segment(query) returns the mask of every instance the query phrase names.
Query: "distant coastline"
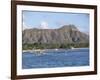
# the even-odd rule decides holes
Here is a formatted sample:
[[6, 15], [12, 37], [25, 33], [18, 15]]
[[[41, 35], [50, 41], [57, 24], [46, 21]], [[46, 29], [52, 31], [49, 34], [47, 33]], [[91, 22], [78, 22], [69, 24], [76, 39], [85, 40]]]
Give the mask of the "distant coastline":
[[22, 53], [28, 52], [31, 53], [37, 52], [35, 53], [40, 53], [48, 51], [60, 51], [61, 50], [62, 51], [67, 50], [65, 51], [74, 50], [85, 49], [89, 49], [85, 47], [86, 48], [78, 48], [66, 49], [40, 49], [28, 50], [22, 50]]

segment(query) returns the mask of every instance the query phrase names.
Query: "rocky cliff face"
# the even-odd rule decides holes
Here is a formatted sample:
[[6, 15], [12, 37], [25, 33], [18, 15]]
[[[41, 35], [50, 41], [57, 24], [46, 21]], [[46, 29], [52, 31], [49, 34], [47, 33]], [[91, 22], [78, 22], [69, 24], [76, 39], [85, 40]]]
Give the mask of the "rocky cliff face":
[[89, 41], [89, 36], [88, 35], [84, 33], [79, 31], [74, 25], [65, 25], [60, 28], [58, 29], [28, 29], [24, 30], [22, 36], [23, 34], [23, 40], [22, 38], [24, 44], [25, 43], [39, 43], [37, 42], [42, 43], [50, 43], [48, 44], [53, 43], [88, 43]]

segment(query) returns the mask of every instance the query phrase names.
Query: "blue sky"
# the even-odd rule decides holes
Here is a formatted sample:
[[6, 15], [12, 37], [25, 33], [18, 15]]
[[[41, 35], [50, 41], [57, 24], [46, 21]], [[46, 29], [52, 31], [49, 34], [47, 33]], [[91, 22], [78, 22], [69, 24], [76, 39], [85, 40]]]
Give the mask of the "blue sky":
[[23, 13], [23, 27], [24, 29], [29, 28], [37, 28], [50, 29], [54, 29], [59, 28], [64, 25], [67, 25], [72, 24], [76, 26], [77, 26], [78, 29], [84, 32], [87, 32], [88, 34], [89, 30], [89, 14], [84, 13], [78, 14], [80, 13], [74, 13], [60, 12], [55, 13], [57, 12], [42, 12], [44, 11], [41, 12], [37, 11], [39, 12], [31, 11], [23, 11], [22, 15]]

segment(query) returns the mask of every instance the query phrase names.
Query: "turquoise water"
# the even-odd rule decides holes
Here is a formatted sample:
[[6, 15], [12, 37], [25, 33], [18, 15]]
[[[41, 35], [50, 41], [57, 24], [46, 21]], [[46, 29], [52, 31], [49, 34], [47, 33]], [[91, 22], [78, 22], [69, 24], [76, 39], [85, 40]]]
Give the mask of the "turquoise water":
[[62, 67], [67, 67], [71, 66], [69, 67], [82, 66], [89, 66], [89, 50], [88, 48], [84, 48], [82, 49], [75, 49], [67, 50], [63, 49], [55, 50], [48, 50], [44, 52], [45, 54], [38, 55], [34, 53], [27, 52], [23, 52], [22, 57], [22, 69], [26, 69], [37, 68], [47, 68]]

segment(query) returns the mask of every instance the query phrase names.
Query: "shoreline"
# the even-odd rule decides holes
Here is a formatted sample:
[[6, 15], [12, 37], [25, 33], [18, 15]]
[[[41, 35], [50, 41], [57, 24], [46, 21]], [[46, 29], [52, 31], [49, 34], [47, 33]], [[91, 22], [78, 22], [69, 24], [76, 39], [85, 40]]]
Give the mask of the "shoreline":
[[52, 50], [56, 51], [59, 50], [71, 50], [84, 49], [90, 49], [88, 48], [73, 48], [69, 49], [40, 49], [28, 50], [22, 50], [22, 53], [27, 52], [33, 53], [34, 52], [42, 52]]

